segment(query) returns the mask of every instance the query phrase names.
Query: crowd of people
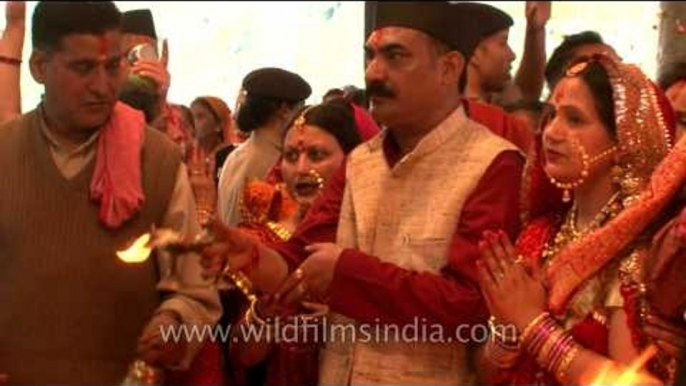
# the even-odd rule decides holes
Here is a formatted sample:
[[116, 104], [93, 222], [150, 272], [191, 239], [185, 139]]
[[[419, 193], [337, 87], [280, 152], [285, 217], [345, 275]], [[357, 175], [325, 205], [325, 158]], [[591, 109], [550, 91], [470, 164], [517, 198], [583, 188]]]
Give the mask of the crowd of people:
[[[591, 30], [568, 35], [549, 57], [544, 47], [552, 2], [526, 2], [526, 36], [518, 71], [510, 76], [515, 54], [507, 41], [513, 17], [492, 6], [474, 2], [373, 2], [365, 46], [365, 89], [332, 86], [319, 103], [306, 104], [313, 92], [306, 78], [290, 69], [261, 67], [244, 76], [233, 111], [219, 96], [202, 95], [186, 106], [169, 101], [168, 42], [159, 42], [150, 10], [120, 12], [113, 2], [38, 2], [31, 18], [30, 76], [45, 89], [38, 104], [25, 113], [20, 103], [20, 74], [27, 4], [10, 0], [6, 6], [6, 28], [0, 41], [0, 167], [8, 176], [0, 198], [0, 384], [106, 384], [281, 385], [344, 384], [499, 385], [684, 384], [686, 345], [686, 246], [686, 142], [681, 137], [686, 86], [686, 64], [672, 66], [656, 83]], [[483, 327], [487, 334], [469, 339], [358, 339], [369, 326], [402, 329], [416, 322], [450, 332]], [[184, 236], [183, 248], [174, 253], [160, 249], [134, 265], [117, 256], [143, 234], [163, 228]], [[221, 340], [210, 334], [170, 339], [169, 331], [229, 331]], [[353, 334], [352, 338], [327, 335], [338, 326]], [[274, 339], [291, 328], [291, 340]], [[212, 236], [198, 244], [196, 235]]]

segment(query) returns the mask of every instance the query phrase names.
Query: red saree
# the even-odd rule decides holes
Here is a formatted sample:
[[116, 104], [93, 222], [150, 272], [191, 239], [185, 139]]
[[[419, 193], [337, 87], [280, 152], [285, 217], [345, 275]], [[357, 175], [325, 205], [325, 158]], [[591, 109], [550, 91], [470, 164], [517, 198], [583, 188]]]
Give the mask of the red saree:
[[[297, 336], [286, 336], [285, 329], [282, 342], [272, 344], [269, 354], [263, 362], [250, 368], [241, 367], [231, 361], [229, 370], [233, 375], [233, 384], [244, 384], [254, 386], [261, 383], [267, 386], [290, 385], [314, 385], [318, 383], [319, 349], [322, 339], [312, 334], [322, 329], [312, 329], [298, 330], [292, 329]], [[241, 211], [244, 222], [238, 226], [268, 244], [287, 241], [292, 233], [278, 223], [297, 214], [298, 206], [286, 189], [283, 183], [272, 181], [251, 181], [246, 185], [241, 207]], [[300, 309], [292, 310], [293, 316], [310, 311]], [[243, 298], [243, 306], [247, 306], [247, 300]]]
[[[654, 263], [650, 248], [651, 236], [654, 227], [686, 179], [686, 142], [681, 141], [667, 157], [674, 128], [671, 111], [662, 94], [635, 66], [612, 62], [605, 58], [598, 58], [607, 73], [614, 92], [616, 115], [617, 141], [622, 150], [617, 161], [623, 173], [617, 190], [621, 198], [622, 210], [613, 214], [595, 229], [547, 254], [549, 261], [543, 261], [544, 250], [554, 244], [567, 210], [560, 201], [560, 191], [554, 188], [543, 171], [539, 142], [527, 162], [524, 177], [522, 200], [522, 212], [525, 220], [534, 219], [526, 226], [516, 244], [517, 250], [531, 265], [542, 266], [548, 294], [548, 310], [561, 326], [571, 334], [578, 345], [608, 357], [609, 334], [607, 318], [612, 310], [620, 307], [626, 312], [633, 345], [640, 353], [647, 345], [649, 341], [642, 331], [642, 318], [651, 308], [643, 289], [651, 286], [650, 270]], [[559, 385], [558, 380], [544, 368], [527, 352], [522, 351], [514, 367], [498, 371], [491, 383], [506, 385]], [[648, 370], [665, 382], [673, 378], [669, 367], [672, 359], [661, 351], [648, 365]]]

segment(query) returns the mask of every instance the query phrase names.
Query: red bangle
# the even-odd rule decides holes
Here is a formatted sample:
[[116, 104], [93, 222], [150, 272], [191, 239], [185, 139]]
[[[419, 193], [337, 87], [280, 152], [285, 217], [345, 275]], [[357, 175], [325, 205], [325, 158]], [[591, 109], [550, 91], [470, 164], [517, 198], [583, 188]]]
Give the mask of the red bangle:
[[4, 56], [0, 55], [0, 63], [10, 64], [11, 65], [20, 66], [22, 62], [22, 60], [20, 59]]

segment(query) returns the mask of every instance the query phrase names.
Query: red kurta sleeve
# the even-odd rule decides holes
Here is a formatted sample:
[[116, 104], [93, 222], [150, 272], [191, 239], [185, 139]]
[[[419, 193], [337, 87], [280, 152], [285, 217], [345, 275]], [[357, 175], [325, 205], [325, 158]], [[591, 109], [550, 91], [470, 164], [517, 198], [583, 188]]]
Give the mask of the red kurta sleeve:
[[344, 163], [330, 180], [322, 194], [315, 202], [291, 238], [286, 242], [273, 245], [271, 246], [284, 257], [289, 266], [293, 269], [299, 265], [308, 255], [304, 249], [307, 245], [326, 242], [335, 243], [339, 219], [340, 210], [344, 193], [346, 178], [346, 164]]
[[414, 322], [415, 318], [423, 318], [429, 323], [437, 323], [452, 330], [463, 324], [482, 323], [489, 314], [478, 285], [475, 261], [480, 257], [477, 245], [484, 230], [505, 230], [514, 241], [519, 231], [519, 189], [524, 160], [518, 152], [507, 151], [500, 154], [489, 167], [473, 193], [465, 203], [456, 232], [451, 242], [448, 265], [442, 269], [441, 274], [421, 273], [401, 268], [393, 264], [382, 262], [376, 257], [354, 250], [346, 249], [338, 262], [332, 284], [329, 304], [332, 310], [362, 322], [373, 323], [377, 322], [402, 324]]

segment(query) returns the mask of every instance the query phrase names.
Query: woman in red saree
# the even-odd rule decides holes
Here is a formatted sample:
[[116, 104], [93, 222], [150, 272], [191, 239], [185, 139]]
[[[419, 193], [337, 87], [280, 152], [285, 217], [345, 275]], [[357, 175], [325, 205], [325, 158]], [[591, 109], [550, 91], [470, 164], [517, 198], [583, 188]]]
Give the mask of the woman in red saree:
[[[282, 159], [266, 181], [250, 181], [246, 185], [241, 203], [241, 211], [244, 222], [238, 226], [266, 243], [274, 243], [288, 240], [324, 186], [344, 162], [346, 154], [362, 142], [357, 128], [355, 110], [344, 101], [334, 101], [301, 110], [285, 133]], [[264, 297], [254, 304], [233, 329], [236, 339], [232, 339], [228, 352], [235, 383], [246, 381], [251, 385], [294, 385], [316, 384], [318, 380], [318, 353], [322, 340], [313, 335], [309, 329], [295, 330], [297, 335], [276, 343], [266, 340], [246, 340], [241, 334], [253, 325], [265, 332], [274, 326], [267, 322], [279, 316], [283, 328], [289, 323], [298, 323], [301, 327], [304, 321], [320, 319], [327, 313], [327, 307], [321, 304], [304, 302], [297, 308], [284, 307], [271, 299]]]
[[[360, 128], [364, 126], [367, 133], [380, 131], [366, 113], [344, 101], [334, 101], [304, 109], [297, 113], [284, 136], [282, 157], [265, 179], [249, 181], [245, 186], [240, 204], [243, 221], [238, 227], [243, 231], [265, 243], [277, 243], [288, 239], [328, 181], [344, 162], [346, 154], [362, 142]], [[311, 335], [306, 343], [301, 337], [277, 344], [262, 340], [258, 341], [246, 339], [240, 334], [250, 328], [269, 328], [258, 323], [266, 318], [281, 317], [281, 325], [299, 318], [299, 321], [323, 316], [327, 309], [315, 303], [305, 303], [294, 309], [285, 307], [263, 296], [253, 306], [250, 314], [245, 313], [252, 305], [237, 287], [222, 291], [224, 309], [221, 324], [225, 331], [230, 325], [232, 336], [224, 343], [208, 342], [198, 355], [190, 371], [173, 374], [166, 384], [228, 385], [281, 385], [316, 384], [318, 380], [318, 346]], [[204, 170], [199, 180], [193, 185], [199, 208], [199, 217], [207, 221], [210, 214], [209, 207], [216, 207], [216, 194], [211, 171]], [[193, 165], [205, 170], [204, 157], [197, 151], [192, 154]]]
[[[650, 225], [659, 222], [669, 196], [662, 189], [675, 189], [673, 182], [659, 187], [651, 183], [651, 176], [670, 148], [674, 122], [663, 96], [636, 66], [618, 63], [604, 56], [597, 56], [571, 65], [551, 96], [550, 111], [537, 154], [529, 158], [525, 176], [524, 214], [532, 218], [514, 246], [499, 232], [487, 232], [481, 244], [482, 258], [478, 263], [482, 290], [490, 308], [493, 338], [484, 346], [482, 368], [487, 368], [488, 382], [494, 384], [612, 384], [626, 365], [634, 361], [651, 344], [641, 328], [649, 309], [645, 297], [645, 265], [650, 253]], [[674, 360], [661, 349], [635, 380], [635, 384], [658, 384], [671, 381]], [[674, 177], [674, 170], [660, 170], [662, 180]]]

